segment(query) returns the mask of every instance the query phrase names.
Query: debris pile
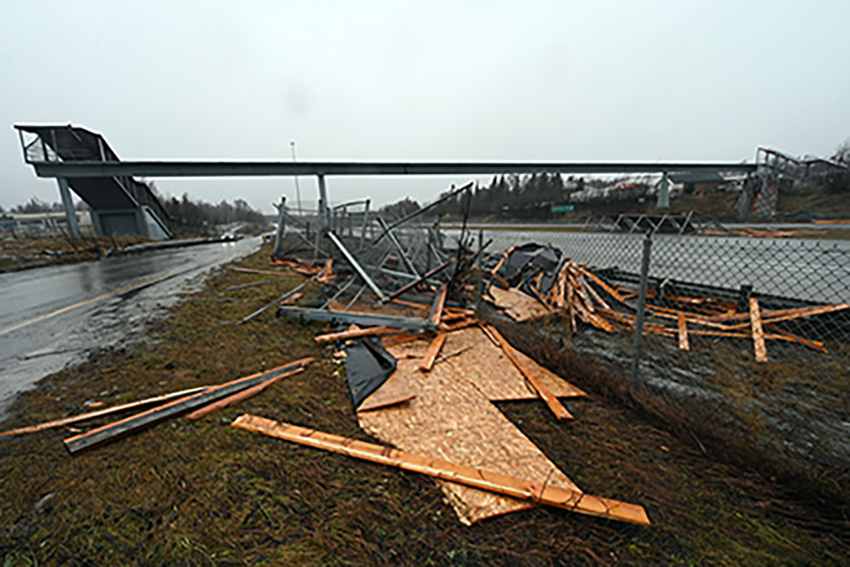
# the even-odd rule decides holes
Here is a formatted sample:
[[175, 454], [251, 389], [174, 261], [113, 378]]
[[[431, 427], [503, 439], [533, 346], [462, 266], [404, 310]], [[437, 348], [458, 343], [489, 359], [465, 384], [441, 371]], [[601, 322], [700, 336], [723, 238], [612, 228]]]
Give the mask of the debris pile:
[[[333, 356], [345, 369], [348, 394], [362, 430], [397, 449], [364, 443], [245, 414], [233, 426], [437, 477], [446, 499], [465, 524], [542, 504], [647, 526], [650, 522], [642, 506], [586, 494], [493, 405], [496, 401], [541, 400], [560, 423], [574, 420], [562, 400], [583, 398], [587, 394], [512, 347], [497, 329], [479, 318], [484, 271], [486, 245], [479, 233], [477, 250], [465, 224], [452, 249], [438, 226], [411, 227], [411, 216], [391, 224], [378, 217], [368, 240], [365, 219], [361, 230], [354, 232], [352, 223], [326, 221], [314, 240], [299, 233], [296, 247], [286, 250], [277, 245], [268, 270], [232, 268], [242, 272], [306, 278], [301, 284], [237, 322], [242, 325], [275, 306], [278, 316], [325, 322], [331, 327], [314, 338], [316, 343], [335, 345]], [[70, 454], [77, 454], [181, 415], [193, 420], [259, 393], [278, 381], [302, 371], [313, 359], [307, 358], [226, 383], [158, 399], [159, 406], [64, 440]], [[493, 286], [490, 293], [532, 303], [512, 306], [513, 312], [552, 311], [566, 302], [556, 291], [572, 294], [570, 282], [584, 275], [562, 270], [563, 262], [553, 250], [521, 248], [503, 256], [491, 279], [507, 284], [505, 291]], [[453, 193], [463, 193], [468, 208], [470, 193], [467, 186]]]
[[[487, 289], [490, 301], [507, 316], [516, 321], [526, 321], [558, 312], [564, 316], [573, 332], [580, 323], [608, 333], [634, 333], [640, 306], [636, 277], [614, 269], [597, 270], [590, 266], [572, 261], [550, 246], [528, 244], [507, 250], [490, 270], [492, 284]], [[647, 317], [643, 327], [644, 332], [674, 339], [682, 351], [690, 350], [689, 336], [746, 339], [753, 342], [756, 360], [763, 362], [767, 360], [766, 340], [774, 340], [794, 343], [822, 352], [827, 353], [825, 342], [796, 335], [781, 325], [800, 319], [840, 312], [850, 308], [850, 304], [816, 305], [785, 307], [783, 298], [759, 297], [746, 290], [726, 290], [665, 280], [654, 281], [647, 291], [645, 307]], [[776, 308], [763, 309], [762, 301]]]

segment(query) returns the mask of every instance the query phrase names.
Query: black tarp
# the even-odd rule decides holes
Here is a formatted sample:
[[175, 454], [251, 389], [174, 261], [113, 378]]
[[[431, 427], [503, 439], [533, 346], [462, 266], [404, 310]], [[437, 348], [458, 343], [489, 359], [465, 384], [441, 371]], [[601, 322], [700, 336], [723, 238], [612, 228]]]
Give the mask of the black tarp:
[[372, 337], [365, 337], [355, 341], [346, 347], [345, 367], [348, 384], [348, 394], [355, 409], [390, 377], [395, 370], [397, 365], [396, 359], [386, 351], [379, 339]]
[[520, 283], [542, 271], [544, 274], [543, 289], [550, 289], [557, 274], [555, 270], [559, 265], [562, 253], [556, 248], [533, 243], [529, 243], [514, 248], [499, 270], [498, 274], [516, 288]]

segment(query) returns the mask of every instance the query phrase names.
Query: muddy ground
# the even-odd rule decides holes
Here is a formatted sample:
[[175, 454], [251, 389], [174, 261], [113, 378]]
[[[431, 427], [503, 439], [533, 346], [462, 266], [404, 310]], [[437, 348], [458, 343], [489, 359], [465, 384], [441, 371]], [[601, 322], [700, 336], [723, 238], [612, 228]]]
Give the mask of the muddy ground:
[[[323, 326], [275, 318], [271, 310], [239, 327], [234, 322], [304, 281], [300, 276], [281, 277], [279, 282], [234, 288], [270, 277], [221, 269], [207, 280], [207, 286], [172, 309], [171, 316], [149, 328], [150, 340], [127, 349], [93, 354], [87, 363], [44, 379], [38, 388], [21, 396], [1, 430], [82, 412], [93, 400], [111, 405], [179, 389], [225, 381], [310, 355], [320, 359], [303, 373], [276, 384], [258, 396], [197, 421], [178, 419], [72, 458], [60, 442], [74, 432], [69, 428], [0, 440], [0, 556], [6, 565], [483, 565], [850, 565], [850, 523], [839, 506], [799, 497], [796, 488], [712, 459], [655, 421], [613, 399], [601, 384], [600, 369], [584, 361], [560, 372], [591, 395], [585, 400], [566, 402], [576, 421], [557, 423], [542, 402], [502, 403], [500, 409], [582, 488], [591, 493], [645, 505], [653, 526], [640, 527], [548, 509], [521, 512], [463, 527], [431, 479], [237, 430], [228, 423], [245, 412], [364, 440], [346, 396], [343, 372], [329, 360], [332, 347], [315, 345], [311, 339]], [[268, 270], [269, 247], [238, 264]], [[83, 431], [104, 422], [84, 423]]]

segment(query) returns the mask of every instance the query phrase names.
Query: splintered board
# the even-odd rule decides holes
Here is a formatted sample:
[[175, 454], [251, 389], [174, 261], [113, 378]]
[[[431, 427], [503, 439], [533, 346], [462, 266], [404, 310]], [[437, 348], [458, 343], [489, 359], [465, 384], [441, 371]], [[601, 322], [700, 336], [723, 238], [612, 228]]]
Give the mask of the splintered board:
[[488, 292], [493, 298], [495, 305], [500, 308], [505, 310], [506, 314], [518, 322], [541, 317], [547, 315], [550, 311], [538, 301], [534, 299], [514, 288], [507, 290], [503, 290], [495, 286], [491, 286]]
[[[552, 486], [578, 491], [578, 487], [567, 477], [469, 381], [464, 378], [448, 363], [436, 363], [430, 373], [419, 372], [419, 359], [408, 357], [404, 348], [394, 347], [389, 351], [398, 358], [397, 372], [402, 373], [416, 397], [408, 403], [357, 414], [361, 428], [370, 434], [405, 451], [522, 478], [546, 478]], [[446, 497], [463, 523], [468, 524], [491, 517], [529, 508], [535, 504], [445, 481], [439, 481]]]

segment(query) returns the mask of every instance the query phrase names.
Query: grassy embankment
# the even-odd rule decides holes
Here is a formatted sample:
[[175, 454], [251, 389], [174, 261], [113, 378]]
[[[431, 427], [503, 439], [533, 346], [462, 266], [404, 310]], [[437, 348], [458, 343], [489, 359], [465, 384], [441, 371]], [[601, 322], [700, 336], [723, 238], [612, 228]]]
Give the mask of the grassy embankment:
[[[501, 404], [502, 411], [581, 487], [591, 493], [645, 504], [654, 526], [643, 528], [543, 508], [489, 520], [471, 527], [462, 527], [430, 479], [252, 434], [229, 427], [229, 422], [244, 411], [366, 441], [345, 396], [344, 375], [330, 360], [331, 347], [318, 347], [310, 339], [322, 326], [277, 319], [269, 312], [240, 327], [234, 322], [304, 280], [297, 276], [281, 278], [279, 282], [237, 289], [233, 287], [269, 277], [222, 270], [210, 277], [204, 290], [188, 297], [150, 330], [151, 341], [126, 350], [95, 356], [82, 366], [50, 376], [16, 402], [2, 430], [82, 411], [88, 399], [113, 404], [198, 385], [221, 382], [312, 354], [320, 359], [309, 369], [236, 406], [196, 421], [174, 420], [80, 456], [69, 457], [60, 441], [71, 433], [60, 429], [0, 441], [0, 556], [6, 565], [373, 565], [850, 565], [847, 523], [826, 519], [814, 505], [790, 499], [782, 486], [745, 471], [710, 460], [658, 425], [601, 395], [595, 385], [600, 370], [589, 363], [571, 369], [569, 379], [592, 393], [587, 400], [567, 402], [575, 422], [557, 423], [541, 402]], [[239, 264], [266, 269], [269, 247]]]
[[0, 240], [0, 272], [13, 271], [54, 265], [69, 264], [95, 260], [103, 256], [104, 250], [138, 244], [145, 241], [142, 237], [131, 236], [109, 237], [98, 237], [86, 236], [79, 240], [59, 237], [36, 237], [4, 235]]

